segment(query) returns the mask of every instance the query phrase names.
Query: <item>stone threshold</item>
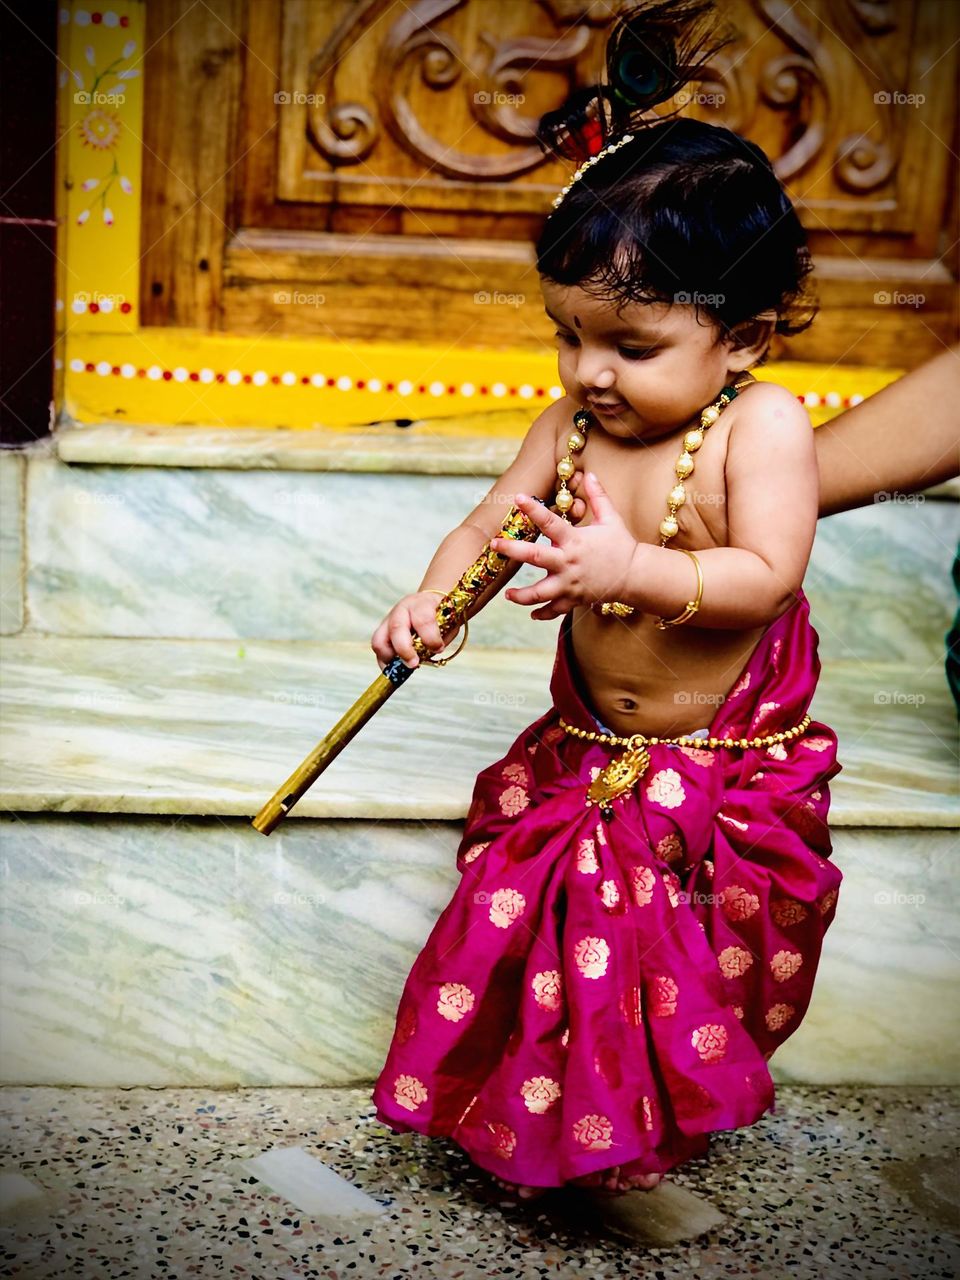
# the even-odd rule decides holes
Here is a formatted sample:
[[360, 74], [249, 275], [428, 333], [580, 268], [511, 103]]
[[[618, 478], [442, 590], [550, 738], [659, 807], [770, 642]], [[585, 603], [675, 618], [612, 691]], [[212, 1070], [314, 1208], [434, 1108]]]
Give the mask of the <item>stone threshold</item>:
[[[109, 422], [89, 424], [67, 419], [60, 422], [51, 441], [37, 443], [64, 462], [74, 464], [170, 467], [463, 475], [500, 475], [515, 457], [524, 436], [537, 415], [533, 409], [512, 409], [446, 418], [375, 423], [360, 427], [325, 426], [309, 429], [156, 425]], [[958, 477], [924, 490], [925, 497], [960, 501], [960, 481]]]
[[322, 427], [307, 429], [179, 426], [115, 423], [84, 424], [70, 421], [58, 426], [53, 440], [57, 457], [66, 463], [135, 466], [392, 473], [399, 472], [452, 475], [499, 475], [509, 466], [537, 413], [531, 409], [461, 415], [455, 418], [377, 423], [359, 427]]

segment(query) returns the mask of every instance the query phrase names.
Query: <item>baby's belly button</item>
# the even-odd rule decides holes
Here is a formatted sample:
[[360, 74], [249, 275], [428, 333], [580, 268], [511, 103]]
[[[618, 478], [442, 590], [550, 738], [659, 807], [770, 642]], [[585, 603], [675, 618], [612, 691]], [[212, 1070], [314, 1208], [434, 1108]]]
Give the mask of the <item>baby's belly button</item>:
[[669, 735], [695, 731], [708, 725], [716, 708], [703, 705], [697, 706], [676, 698], [673, 693], [646, 696], [604, 695], [594, 697], [593, 704], [596, 709], [596, 717], [605, 728], [620, 736], [628, 736], [632, 733]]

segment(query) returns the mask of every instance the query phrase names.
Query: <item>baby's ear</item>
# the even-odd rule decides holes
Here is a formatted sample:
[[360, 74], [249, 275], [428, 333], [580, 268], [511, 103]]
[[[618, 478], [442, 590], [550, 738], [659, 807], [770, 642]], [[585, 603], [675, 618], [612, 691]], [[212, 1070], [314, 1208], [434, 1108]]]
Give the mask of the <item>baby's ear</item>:
[[724, 339], [730, 347], [731, 354], [735, 353], [739, 358], [748, 357], [747, 364], [756, 363], [766, 352], [771, 340], [775, 333], [778, 317], [775, 310], [770, 309], [733, 326]]

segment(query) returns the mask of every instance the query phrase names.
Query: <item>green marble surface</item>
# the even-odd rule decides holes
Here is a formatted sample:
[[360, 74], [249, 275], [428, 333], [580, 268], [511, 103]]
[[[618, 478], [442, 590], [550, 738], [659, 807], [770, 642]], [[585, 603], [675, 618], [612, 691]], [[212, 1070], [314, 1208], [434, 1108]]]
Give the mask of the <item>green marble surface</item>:
[[[239, 819], [18, 813], [0, 819], [5, 887], [0, 904], [0, 1079], [4, 1082], [114, 1086], [353, 1084], [376, 1078], [386, 1054], [405, 977], [458, 882], [454, 855], [461, 824], [430, 821], [285, 821], [267, 840]], [[770, 1062], [775, 1080], [811, 1083], [960, 1083], [960, 878], [949, 873], [956, 854], [955, 832], [908, 829], [870, 830], [836, 827], [833, 856], [844, 875], [835, 919], [827, 934], [813, 999], [802, 1023]]]
[[[30, 464], [26, 512], [28, 629], [53, 635], [365, 641], [400, 596], [417, 588], [440, 541], [480, 503], [492, 484], [488, 475], [437, 475], [279, 471], [132, 466], [68, 466], [51, 457], [36, 457]], [[915, 503], [881, 503], [821, 520], [804, 582], [820, 639], [821, 658], [898, 659], [927, 667], [940, 657], [956, 605], [950, 571], [960, 529], [960, 503], [916, 497]], [[530, 620], [530, 610], [510, 603], [499, 593], [478, 618], [471, 644], [514, 649], [555, 648], [556, 626]], [[516, 586], [539, 580], [542, 572], [525, 564], [516, 575]]]
[[[2, 804], [12, 810], [115, 813], [253, 815], [379, 673], [374, 653], [363, 645], [42, 637], [23, 635], [4, 641], [2, 696]], [[504, 753], [518, 732], [548, 709], [552, 654], [544, 650], [500, 651], [469, 648], [447, 668], [417, 671], [389, 700], [297, 804], [295, 817], [459, 819], [465, 815], [476, 773]], [[957, 824], [957, 720], [941, 667], [837, 660], [824, 667], [813, 712], [838, 732], [843, 771], [833, 782], [831, 821], [840, 825], [945, 827]]]
[[24, 620], [23, 611], [23, 481], [26, 464], [24, 458], [16, 452], [2, 451], [0, 455], [0, 635], [14, 634], [22, 628]]

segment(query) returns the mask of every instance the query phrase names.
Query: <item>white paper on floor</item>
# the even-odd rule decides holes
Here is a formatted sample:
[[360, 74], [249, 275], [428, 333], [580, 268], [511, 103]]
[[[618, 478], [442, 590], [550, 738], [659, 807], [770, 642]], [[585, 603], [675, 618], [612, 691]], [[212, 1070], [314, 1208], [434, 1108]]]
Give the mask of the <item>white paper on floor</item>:
[[385, 1207], [301, 1147], [280, 1148], [275, 1147], [260, 1155], [239, 1161], [239, 1166], [307, 1215], [342, 1219], [379, 1215], [387, 1211]]
[[48, 1198], [43, 1187], [27, 1178], [17, 1171], [3, 1170], [0, 1174], [0, 1222], [4, 1225], [17, 1222], [43, 1209]]

